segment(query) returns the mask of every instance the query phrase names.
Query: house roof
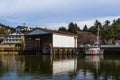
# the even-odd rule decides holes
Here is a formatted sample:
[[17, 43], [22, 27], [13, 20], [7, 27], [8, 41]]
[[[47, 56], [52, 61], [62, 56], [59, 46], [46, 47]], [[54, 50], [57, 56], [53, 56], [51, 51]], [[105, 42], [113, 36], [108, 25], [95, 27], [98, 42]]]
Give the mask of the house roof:
[[[54, 33], [58, 34], [67, 35], [75, 36], [75, 34], [68, 32], [59, 31], [55, 30], [51, 30], [46, 28], [35, 28], [35, 29], [31, 31], [28, 33], [26, 34], [29, 35], [35, 34], [33, 35], [38, 34], [49, 34], [52, 33], [50, 34]], [[34, 30], [35, 32], [33, 32]], [[39, 31], [37, 31], [37, 30], [38, 30]], [[41, 31], [40, 32], [40, 30], [41, 30]], [[36, 30], [36, 31], [35, 31], [35, 30]]]
[[120, 40], [117, 40], [114, 42], [119, 43], [120, 43]]

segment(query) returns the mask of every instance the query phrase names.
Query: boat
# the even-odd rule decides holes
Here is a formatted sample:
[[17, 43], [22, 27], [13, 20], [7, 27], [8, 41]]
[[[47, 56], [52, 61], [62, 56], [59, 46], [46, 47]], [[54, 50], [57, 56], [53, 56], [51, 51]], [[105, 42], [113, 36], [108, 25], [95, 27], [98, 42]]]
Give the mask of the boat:
[[98, 25], [97, 36], [97, 41], [92, 45], [87, 45], [85, 48], [85, 54], [93, 55], [100, 54], [104, 54], [104, 50], [100, 48], [99, 37], [99, 27]]
[[99, 47], [100, 46], [93, 46], [95, 45], [88, 47], [85, 48], [85, 54], [93, 55], [98, 54], [104, 54], [104, 50]]

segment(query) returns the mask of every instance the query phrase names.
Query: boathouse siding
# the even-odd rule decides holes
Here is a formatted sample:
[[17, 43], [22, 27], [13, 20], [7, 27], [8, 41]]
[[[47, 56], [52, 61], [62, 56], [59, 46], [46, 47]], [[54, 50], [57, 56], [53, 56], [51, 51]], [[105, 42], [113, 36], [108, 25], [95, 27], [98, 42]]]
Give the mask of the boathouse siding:
[[71, 34], [69, 33], [58, 31], [45, 29], [41, 28], [38, 28], [34, 30], [25, 35], [25, 48], [23, 49], [28, 50], [33, 50], [37, 52], [38, 54], [38, 52], [42, 53], [44, 49], [45, 50], [49, 50], [53, 51], [53, 52], [57, 50], [60, 51], [64, 49], [75, 49], [77, 46], [77, 39], [76, 35]]
[[66, 35], [58, 34], [53, 34], [53, 47], [62, 48], [76, 48], [77, 46], [77, 38], [76, 40], [75, 36], [72, 36], [68, 35], [70, 36]]

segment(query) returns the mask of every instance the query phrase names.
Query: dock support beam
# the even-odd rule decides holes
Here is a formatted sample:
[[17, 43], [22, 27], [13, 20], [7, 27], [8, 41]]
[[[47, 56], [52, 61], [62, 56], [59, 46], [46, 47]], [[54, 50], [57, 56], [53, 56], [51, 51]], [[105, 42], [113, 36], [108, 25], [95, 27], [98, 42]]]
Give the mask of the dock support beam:
[[50, 54], [57, 55], [71, 55], [75, 54], [76, 49], [72, 48], [53, 48], [52, 53]]

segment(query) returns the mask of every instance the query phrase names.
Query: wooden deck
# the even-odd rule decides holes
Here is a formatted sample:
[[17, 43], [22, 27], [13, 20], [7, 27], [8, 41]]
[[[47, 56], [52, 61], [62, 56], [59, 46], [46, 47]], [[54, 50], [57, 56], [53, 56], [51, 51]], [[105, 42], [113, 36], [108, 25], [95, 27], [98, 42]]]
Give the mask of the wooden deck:
[[0, 54], [19, 54], [21, 52], [22, 48], [20, 47], [18, 47], [14, 45], [0, 45]]

